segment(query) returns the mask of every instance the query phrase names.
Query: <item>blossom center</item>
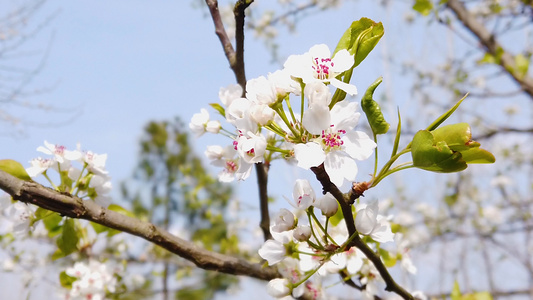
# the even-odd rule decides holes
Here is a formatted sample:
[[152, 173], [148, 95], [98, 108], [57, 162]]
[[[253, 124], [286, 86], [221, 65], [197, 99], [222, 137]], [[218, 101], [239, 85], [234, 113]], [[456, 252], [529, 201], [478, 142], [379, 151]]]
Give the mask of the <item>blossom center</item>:
[[235, 173], [236, 172], [238, 168], [237, 164], [233, 161], [232, 160], [228, 160], [227, 159], [225, 168], [228, 172], [233, 173]]
[[[326, 130], [323, 130], [321, 136], [322, 142], [326, 149], [324, 149], [326, 152], [332, 150], [337, 150], [341, 148], [341, 147], [344, 143], [341, 138], [343, 134], [347, 134], [345, 130], [338, 130], [335, 132], [330, 129]], [[333, 125], [329, 126], [333, 128]]]
[[333, 68], [334, 64], [330, 58], [321, 58], [315, 57], [313, 60], [313, 65], [312, 67], [315, 75], [317, 79], [322, 80], [328, 79], [330, 75], [330, 69]]

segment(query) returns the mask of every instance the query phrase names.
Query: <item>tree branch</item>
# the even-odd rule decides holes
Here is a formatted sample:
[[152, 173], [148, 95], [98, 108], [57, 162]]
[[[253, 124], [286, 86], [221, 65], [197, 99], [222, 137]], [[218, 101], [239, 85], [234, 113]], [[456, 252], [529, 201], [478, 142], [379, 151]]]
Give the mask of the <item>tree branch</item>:
[[24, 181], [0, 170], [0, 188], [12, 196], [15, 200], [36, 205], [45, 209], [53, 211], [68, 217], [88, 220], [95, 223], [140, 237], [192, 262], [200, 268], [235, 275], [243, 275], [263, 280], [270, 280], [281, 276], [276, 268], [268, 267], [263, 268], [260, 264], [253, 264], [243, 259], [205, 250], [191, 242], [187, 241], [175, 236], [151, 223], [139, 220], [102, 207], [91, 200], [86, 201], [66, 193], [61, 193], [31, 181]]
[[490, 32], [479, 22], [476, 19], [459, 0], [448, 0], [446, 5], [456, 16], [459, 21], [476, 37], [481, 45], [485, 48], [487, 52], [495, 57], [499, 65], [512, 77], [514, 81], [518, 83], [525, 92], [533, 99], [533, 79], [526, 74], [522, 74], [517, 70], [515, 61], [512, 55], [502, 47], [502, 45], [497, 41], [495, 36]]
[[332, 183], [328, 175], [325, 171], [323, 164], [319, 166], [310, 168], [315, 174], [317, 179], [323, 187], [323, 194], [330, 192], [337, 200], [340, 205], [349, 234], [350, 237], [355, 236], [349, 246], [348, 244], [347, 250], [350, 246], [354, 246], [363, 252], [368, 259], [371, 260], [385, 282], [386, 286], [385, 290], [396, 293], [405, 299], [415, 299], [410, 293], [395, 282], [378, 254], [372, 250], [369, 246], [362, 241], [356, 229], [351, 206], [354, 203], [350, 201], [350, 196], [342, 193], [335, 184]]
[[[234, 9], [234, 13], [236, 24], [236, 51], [234, 50], [221, 20], [220, 14], [218, 10], [218, 2], [215, 0], [206, 0], [212, 18], [215, 26], [215, 31], [224, 49], [226, 57], [235, 76], [237, 83], [242, 87], [243, 91], [242, 97], [245, 97], [246, 90], [246, 79], [244, 63], [244, 38], [245, 10], [254, 0], [240, 0], [236, 2]], [[259, 225], [263, 232], [264, 239], [267, 240], [272, 238], [270, 231], [270, 222], [268, 206], [268, 191], [267, 187], [268, 179], [268, 165], [260, 163], [255, 165], [259, 190], [260, 210], [261, 220]]]

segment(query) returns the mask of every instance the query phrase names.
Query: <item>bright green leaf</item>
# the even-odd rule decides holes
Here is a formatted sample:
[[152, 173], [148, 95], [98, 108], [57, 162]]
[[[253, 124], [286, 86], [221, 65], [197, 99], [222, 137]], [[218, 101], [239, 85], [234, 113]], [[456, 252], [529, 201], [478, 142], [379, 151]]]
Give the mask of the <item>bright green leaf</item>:
[[463, 170], [467, 168], [466, 161], [462, 160], [460, 152], [454, 152], [447, 146], [445, 142], [439, 142], [435, 143], [434, 138], [432, 133], [426, 130], [421, 130], [414, 135], [411, 147], [411, 152], [413, 160], [413, 165], [418, 168], [430, 171], [447, 173], [450, 172], [455, 172]]
[[108, 209], [130, 217], [135, 217], [135, 215], [133, 213], [117, 204], [112, 204], [108, 206]]
[[375, 81], [375, 82], [370, 85], [362, 98], [361, 103], [362, 108], [364, 112], [367, 117], [369, 123], [372, 130], [375, 135], [379, 134], [383, 134], [387, 132], [390, 127], [390, 125], [385, 119], [378, 103], [373, 100], [373, 94], [378, 85], [382, 82], [382, 76]]
[[398, 122], [395, 139], [394, 141], [393, 150], [391, 156], [392, 157], [396, 155], [398, 150], [400, 138], [401, 132], [401, 120], [400, 111], [398, 108]]
[[7, 159], [3, 159], [5, 160], [0, 160], [0, 170], [2, 170], [20, 179], [27, 181], [31, 181], [31, 177], [28, 174], [23, 166], [18, 162], [13, 160]]
[[[340, 50], [348, 50], [350, 54], [354, 55], [354, 65], [344, 73], [342, 81], [346, 83], [350, 82], [353, 73], [353, 69], [359, 65], [367, 56], [377, 44], [382, 36], [384, 35], [384, 31], [382, 23], [377, 23], [370, 19], [366, 18], [361, 18], [360, 20], [352, 22], [349, 28], [345, 32], [339, 41], [335, 50], [333, 56]], [[346, 96], [346, 92], [339, 89], [337, 89], [333, 97], [330, 105], [330, 109], [338, 102], [343, 100]]]
[[65, 271], [64, 271], [59, 274], [59, 277], [61, 286], [65, 288], [70, 289], [72, 288], [72, 283], [76, 281], [77, 279], [78, 278], [67, 275]]
[[483, 149], [477, 148], [472, 148], [461, 152], [463, 160], [467, 163], [470, 164], [482, 164], [493, 163], [496, 161], [494, 155], [488, 151]]
[[518, 77], [521, 78], [522, 78], [527, 74], [529, 66], [529, 59], [525, 56], [523, 54], [519, 54], [514, 57], [516, 68], [516, 72], [518, 73]]
[[453, 288], [450, 296], [451, 298], [451, 300], [461, 300], [461, 294], [459, 285], [457, 281], [457, 279], [454, 283], [454, 287]]
[[426, 128], [426, 130], [431, 131], [432, 131], [438, 128], [438, 126], [444, 122], [455, 111], [468, 95], [467, 93], [463, 98], [458, 101], [455, 105], [442, 115], [437, 118], [433, 123]]
[[433, 8], [433, 3], [430, 1], [432, 0], [416, 0], [412, 8], [424, 16], [430, 15], [429, 14]]
[[218, 113], [224, 117], [225, 117], [225, 110], [220, 104], [216, 103], [210, 103], [209, 105], [215, 109]]
[[397, 260], [397, 256], [391, 256], [389, 252], [387, 250], [383, 249], [380, 248], [378, 251], [380, 255], [381, 258], [387, 267], [392, 267], [396, 264]]
[[[458, 123], [441, 127], [431, 132], [433, 135], [436, 142], [444, 141], [451, 150], [456, 151], [463, 151], [468, 149], [472, 147], [471, 138], [471, 131], [470, 127], [468, 123]], [[479, 144], [476, 145], [479, 147]]]
[[77, 250], [77, 246], [79, 239], [75, 226], [74, 219], [66, 218], [64, 223], [62, 227], [62, 233], [58, 238], [56, 242], [59, 249], [62, 253], [66, 256], [72, 253]]

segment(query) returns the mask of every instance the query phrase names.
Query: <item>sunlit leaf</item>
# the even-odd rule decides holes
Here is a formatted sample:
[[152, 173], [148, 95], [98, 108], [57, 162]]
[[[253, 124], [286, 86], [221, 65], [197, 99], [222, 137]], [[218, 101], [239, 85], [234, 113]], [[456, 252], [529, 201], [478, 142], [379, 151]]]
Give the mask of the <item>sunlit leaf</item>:
[[435, 130], [441, 124], [452, 115], [459, 106], [466, 98], [469, 95], [467, 94], [462, 98], [451, 108], [446, 112], [440, 116], [431, 124], [426, 128], [426, 130], [431, 131]]
[[209, 105], [215, 109], [218, 113], [224, 117], [225, 117], [225, 110], [220, 104], [216, 103], [210, 103]]
[[66, 256], [72, 253], [77, 250], [77, 246], [79, 239], [75, 226], [75, 223], [73, 219], [67, 218], [62, 226], [62, 233], [58, 238], [56, 243], [60, 251]]
[[375, 81], [375, 82], [370, 85], [362, 98], [361, 103], [362, 108], [367, 118], [369, 123], [372, 130], [375, 135], [379, 134], [383, 134], [387, 132], [390, 127], [390, 125], [385, 119], [378, 103], [373, 100], [373, 94], [378, 85], [382, 82], [382, 76]]
[[416, 0], [412, 8], [416, 11], [424, 16], [430, 15], [429, 14], [433, 8], [433, 4], [431, 0]]
[[32, 179], [31, 178], [28, 174], [23, 166], [19, 162], [9, 159], [3, 159], [5, 160], [0, 160], [0, 170], [2, 170], [18, 178], [26, 181], [30, 181]]
[[434, 138], [430, 131], [422, 130], [415, 134], [411, 147], [411, 152], [413, 160], [413, 165], [418, 168], [430, 171], [447, 173], [450, 172], [455, 172], [463, 170], [467, 168], [467, 164], [462, 158], [460, 153], [452, 151], [446, 144], [445, 142], [434, 143]]
[[65, 288], [70, 289], [72, 288], [72, 283], [77, 280], [77, 279], [78, 278], [67, 275], [65, 271], [64, 271], [59, 274], [59, 277], [61, 286]]

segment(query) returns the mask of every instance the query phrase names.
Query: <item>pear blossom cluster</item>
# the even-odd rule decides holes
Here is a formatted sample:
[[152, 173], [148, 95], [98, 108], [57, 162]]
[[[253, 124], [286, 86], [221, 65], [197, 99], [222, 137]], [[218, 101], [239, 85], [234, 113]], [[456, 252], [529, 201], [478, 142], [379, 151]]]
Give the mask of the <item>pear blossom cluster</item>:
[[223, 182], [246, 179], [250, 175], [252, 164], [268, 162], [274, 159], [281, 158], [295, 162], [300, 167], [306, 169], [323, 165], [332, 182], [337, 186], [354, 181], [358, 171], [356, 161], [366, 159], [371, 156], [376, 146], [375, 142], [364, 132], [355, 130], [360, 114], [357, 110], [358, 104], [347, 99], [334, 103], [330, 87], [339, 89], [352, 96], [357, 94], [357, 89], [354, 85], [340, 81], [337, 77], [354, 66], [354, 57], [346, 50], [340, 50], [332, 56], [327, 45], [322, 44], [311, 47], [309, 51], [301, 55], [293, 55], [288, 58], [281, 70], [249, 80], [246, 85], [246, 92], [238, 85], [231, 85], [220, 90], [219, 97], [222, 104], [211, 104], [224, 117], [226, 122], [235, 128], [225, 129], [219, 121], [212, 120], [207, 110], [203, 109], [192, 117], [189, 127], [195, 135], [200, 136], [207, 132], [222, 134], [230, 138], [231, 142], [226, 145], [209, 146], [205, 153], [214, 165], [223, 169], [219, 174], [219, 180]]
[[[26, 168], [28, 175], [33, 178], [42, 175], [49, 181], [53, 187], [63, 192], [68, 192], [83, 199], [91, 199], [100, 205], [106, 207], [111, 203], [111, 197], [108, 195], [112, 188], [110, 175], [105, 168], [105, 164], [107, 159], [107, 154], [98, 154], [91, 151], [81, 151], [79, 143], [76, 150], [68, 150], [65, 146], [53, 144], [44, 140], [44, 146], [39, 146], [36, 150], [48, 156], [46, 158], [38, 157], [30, 161], [30, 167]], [[60, 177], [60, 184], [54, 184], [48, 173], [51, 168], [58, 173]]]
[[[327, 45], [322, 44], [311, 47], [305, 54], [290, 56], [281, 70], [247, 81], [245, 93], [240, 85], [231, 85], [219, 90], [220, 104], [210, 104], [234, 128], [224, 128], [221, 122], [212, 120], [207, 110], [203, 109], [192, 117], [189, 127], [196, 136], [211, 133], [224, 135], [230, 139], [227, 145], [209, 145], [204, 153], [213, 165], [222, 169], [218, 176], [219, 181], [226, 182], [244, 180], [250, 176], [252, 166], [257, 163], [269, 163], [275, 159], [283, 159], [305, 169], [322, 166], [333, 184], [339, 187], [346, 183], [355, 181], [358, 171], [356, 161], [367, 160], [373, 153], [377, 144], [364, 132], [355, 130], [359, 120], [358, 103], [345, 99], [335, 98], [330, 88], [335, 88], [351, 96], [357, 95], [357, 88], [353, 85], [339, 80], [341, 74], [353, 67], [355, 58], [346, 50], [340, 50], [332, 55]], [[305, 293], [312, 295], [314, 299], [327, 299], [320, 283], [324, 276], [342, 271], [367, 286], [364, 297], [373, 298], [383, 280], [371, 262], [357, 249], [348, 247], [350, 237], [344, 222], [332, 221], [338, 211], [337, 199], [329, 193], [318, 198], [308, 180], [298, 178], [294, 185], [292, 199], [288, 201], [293, 210], [282, 208], [273, 220], [270, 230], [273, 238], [264, 242], [258, 253], [271, 266], [277, 266], [283, 277], [269, 282], [267, 292], [275, 298], [298, 298]], [[395, 241], [389, 218], [379, 214], [378, 201], [368, 203], [358, 203], [355, 212], [355, 225], [361, 237], [368, 237], [376, 251], [383, 244]], [[402, 248], [391, 251], [391, 255], [402, 259], [402, 266], [409, 272], [415, 272], [416, 268], [409, 259], [407, 245], [398, 234], [396, 241]]]
[[[296, 298], [300, 297], [303, 293], [313, 291], [317, 292], [315, 299], [323, 299], [325, 293], [316, 282], [321, 282], [323, 277], [342, 271], [352, 277], [359, 278], [361, 283], [368, 286], [363, 296], [372, 300], [379, 287], [384, 281], [374, 266], [359, 249], [346, 247], [350, 238], [344, 222], [331, 222], [330, 219], [337, 213], [338, 205], [335, 198], [329, 193], [321, 197], [317, 197], [309, 181], [300, 178], [294, 185], [292, 197], [289, 201], [295, 212], [282, 208], [273, 220], [273, 224], [270, 228], [273, 238], [264, 242], [258, 253], [271, 266], [277, 266], [284, 277], [283, 279], [273, 279], [266, 289], [271, 296], [278, 298], [289, 296]], [[390, 256], [394, 256], [401, 260], [400, 266], [407, 272], [415, 274], [416, 270], [408, 254], [408, 242], [399, 234], [393, 234], [389, 218], [379, 214], [379, 206], [377, 200], [367, 204], [362, 202], [356, 206], [356, 212], [355, 225], [359, 235], [371, 238], [377, 250], [378, 245], [396, 242], [397, 249], [389, 251]], [[318, 218], [315, 214], [315, 208], [322, 214]], [[304, 217], [295, 217], [305, 211]]]
[[87, 299], [96, 300], [106, 299], [106, 293], [110, 292], [111, 293], [115, 292], [117, 284], [117, 279], [112, 269], [111, 271], [108, 265], [91, 259], [88, 263], [82, 262], [76, 262], [73, 267], [68, 268], [64, 273], [74, 279], [71, 288], [66, 294], [64, 298], [66, 300], [83, 300]]

